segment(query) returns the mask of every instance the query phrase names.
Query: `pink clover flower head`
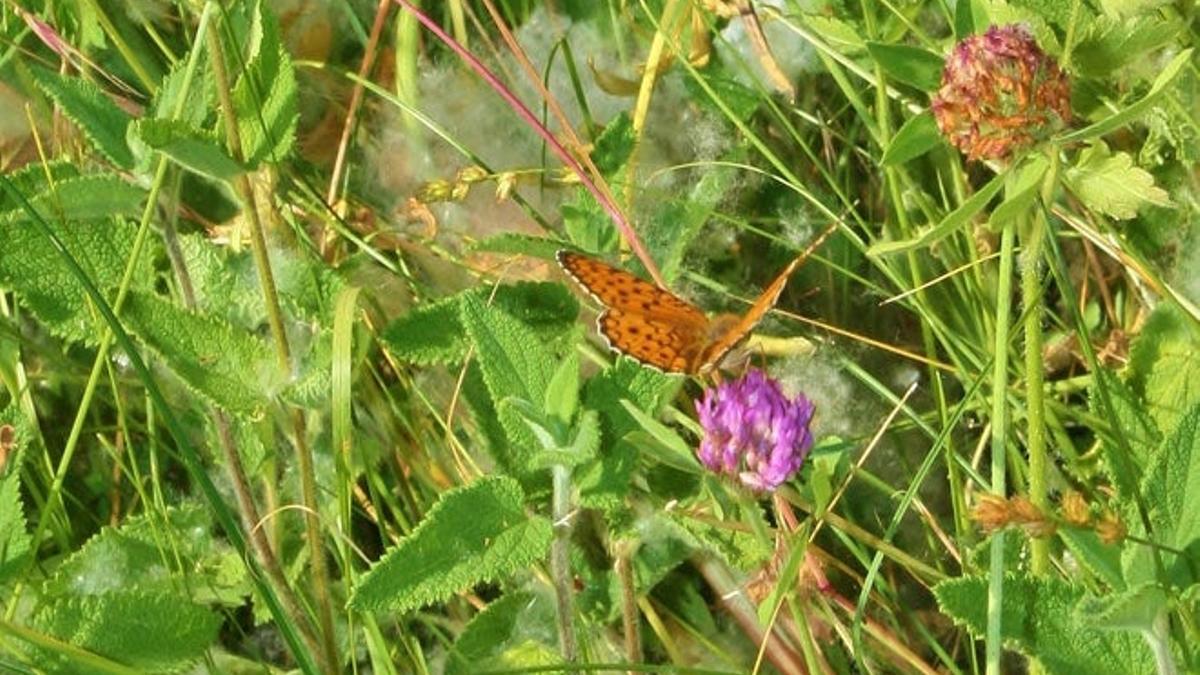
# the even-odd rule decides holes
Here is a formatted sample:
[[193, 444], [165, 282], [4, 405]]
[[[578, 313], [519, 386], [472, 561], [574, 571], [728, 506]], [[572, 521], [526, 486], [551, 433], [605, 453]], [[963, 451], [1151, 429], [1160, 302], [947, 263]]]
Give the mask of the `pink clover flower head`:
[[1032, 146], [1064, 128], [1071, 119], [1069, 79], [1053, 59], [1041, 50], [1027, 27], [1021, 24], [990, 27], [984, 35], [973, 35], [959, 42], [945, 61], [940, 88], [932, 100], [931, 107], [941, 133], [971, 160], [1008, 158], [1018, 151]]
[[737, 479], [754, 491], [772, 492], [798, 472], [813, 443], [810, 425], [814, 412], [814, 405], [801, 393], [791, 400], [784, 395], [778, 382], [757, 369], [751, 369], [745, 376], [709, 389], [697, 407], [700, 421], [705, 433], [697, 452], [698, 460], [711, 471]]

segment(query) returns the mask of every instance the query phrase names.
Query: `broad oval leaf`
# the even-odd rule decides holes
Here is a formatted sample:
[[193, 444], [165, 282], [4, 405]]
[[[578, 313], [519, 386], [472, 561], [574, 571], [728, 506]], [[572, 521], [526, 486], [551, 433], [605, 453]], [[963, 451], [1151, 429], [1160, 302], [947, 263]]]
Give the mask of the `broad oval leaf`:
[[942, 138], [933, 115], [931, 111], [925, 111], [909, 120], [896, 132], [884, 153], [880, 162], [881, 166], [893, 166], [903, 164], [926, 153], [942, 144]]
[[939, 87], [944, 63], [943, 57], [923, 49], [907, 45], [888, 44], [876, 42], [867, 42], [868, 53], [889, 77], [924, 91], [933, 91]]

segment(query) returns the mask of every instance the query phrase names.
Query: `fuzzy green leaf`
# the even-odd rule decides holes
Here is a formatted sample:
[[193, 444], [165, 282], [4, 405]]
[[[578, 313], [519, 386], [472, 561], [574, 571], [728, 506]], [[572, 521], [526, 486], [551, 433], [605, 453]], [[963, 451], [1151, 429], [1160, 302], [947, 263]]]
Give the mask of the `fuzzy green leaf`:
[[621, 171], [632, 155], [636, 141], [636, 135], [633, 129], [632, 121], [628, 113], [622, 112], [610, 121], [597, 139], [591, 154], [594, 163], [601, 174], [610, 180]]
[[[36, 625], [39, 629], [63, 641], [143, 672], [154, 673], [175, 672], [199, 660], [216, 638], [222, 619], [208, 609], [174, 593], [152, 593], [131, 589], [121, 589], [98, 595], [89, 595], [52, 603], [37, 615]], [[40, 668], [53, 672], [79, 672], [80, 665], [71, 663], [67, 657], [36, 648], [34, 657]]]
[[909, 119], [893, 136], [880, 161], [880, 165], [885, 167], [901, 165], [943, 144], [942, 138], [932, 113], [926, 111]]
[[548, 417], [555, 419], [564, 426], [569, 424], [573, 418], [579, 402], [579, 361], [578, 352], [572, 351], [560, 362], [553, 375], [545, 393], [544, 410]]
[[134, 157], [126, 141], [126, 131], [133, 118], [118, 106], [97, 85], [78, 77], [68, 77], [40, 68], [30, 68], [39, 87], [56, 102], [68, 119], [75, 123], [96, 149], [118, 167], [128, 169], [133, 167]]
[[[392, 322], [383, 332], [383, 340], [397, 357], [403, 360], [425, 365], [461, 362], [467, 351], [468, 342], [461, 318], [461, 305], [465, 296], [487, 297], [481, 289], [472, 289], [415, 309]], [[578, 301], [563, 284], [522, 282], [497, 288], [492, 304], [506, 314], [523, 322], [533, 330], [541, 341], [550, 342], [563, 337], [575, 323], [579, 308]]]
[[1159, 8], [1170, 4], [1170, 0], [1100, 0], [1100, 4], [1106, 14], [1119, 18], [1135, 16], [1148, 13]]
[[359, 581], [350, 599], [351, 606], [365, 610], [387, 610], [403, 613], [447, 598], [478, 583], [496, 581], [545, 556], [552, 537], [552, 524], [544, 517], [527, 515], [523, 506], [524, 496], [518, 483], [509, 477], [495, 476], [485, 478], [443, 494], [416, 529], [388, 551]]
[[213, 179], [228, 182], [247, 170], [229, 155], [216, 137], [182, 122], [162, 119], [142, 119], [135, 124], [135, 131], [146, 145], [163, 153], [173, 161], [196, 173]]
[[475, 294], [466, 294], [461, 302], [461, 318], [467, 334], [475, 347], [484, 377], [494, 399], [498, 401], [511, 396], [529, 401], [541, 401], [554, 372], [552, 358], [532, 330], [516, 319], [494, 307], [489, 307]]
[[1101, 598], [1093, 597], [1086, 597], [1077, 605], [1076, 614], [1081, 625], [1110, 630], [1130, 630], [1140, 632], [1149, 632], [1160, 615], [1168, 609], [1168, 599], [1165, 592], [1153, 583], [1145, 583], [1137, 587]]
[[26, 528], [26, 521], [22, 507], [19, 490], [20, 485], [19, 481], [20, 471], [10, 471], [7, 476], [0, 478], [0, 588], [8, 578], [24, 569], [31, 551], [31, 538]]
[[505, 232], [480, 241], [469, 248], [473, 252], [484, 252], [523, 255], [552, 261], [556, 252], [564, 246], [563, 242], [557, 240], [510, 232]]
[[190, 312], [154, 295], [146, 293], [132, 293], [128, 298], [122, 314], [131, 332], [162, 359], [169, 369], [182, 379], [194, 393], [232, 413], [252, 414], [261, 409], [279, 388], [278, 366], [266, 344], [256, 337], [219, 319]]
[[804, 24], [811, 29], [826, 41], [832, 48], [845, 55], [856, 56], [863, 53], [866, 49], [866, 43], [862, 37], [862, 29], [839, 18], [825, 16], [818, 14], [811, 14], [804, 17]]
[[1092, 22], [1072, 52], [1072, 60], [1081, 74], [1090, 77], [1103, 77], [1143, 56], [1147, 52], [1168, 45], [1181, 30], [1179, 21], [1166, 21], [1153, 17], [1142, 17], [1135, 20], [1123, 21], [1101, 16]]
[[246, 69], [234, 87], [233, 96], [245, 161], [251, 167], [265, 161], [279, 162], [292, 151], [299, 116], [297, 84], [291, 60], [282, 43], [278, 23], [264, 1], [254, 5]]
[[[540, 594], [527, 591], [511, 592], [492, 602], [472, 619], [452, 647], [447, 665], [447, 675], [462, 675], [490, 670], [501, 670], [558, 663], [555, 650], [549, 645], [556, 645], [554, 604], [550, 599]], [[534, 644], [550, 659], [528, 659]]]
[[1150, 173], [1134, 165], [1132, 157], [1125, 152], [1111, 153], [1105, 143], [1098, 141], [1082, 153], [1075, 165], [1067, 170], [1065, 178], [1072, 191], [1090, 208], [1117, 219], [1130, 219], [1136, 216], [1139, 208], [1148, 205], [1165, 206], [1170, 204], [1168, 193], [1154, 185], [1154, 178]]
[[614, 249], [618, 239], [618, 235], [610, 217], [589, 193], [582, 189], [576, 191], [575, 200], [563, 203], [560, 209], [563, 220], [563, 226], [571, 242], [587, 252], [607, 252]]
[[876, 63], [883, 69], [884, 73], [894, 79], [924, 91], [934, 91], [939, 87], [944, 63], [943, 57], [923, 49], [907, 45], [867, 42], [867, 50]]
[[[1102, 370], [1097, 373], [1089, 394], [1090, 410], [1103, 418], [1111, 417], [1111, 429], [1101, 436], [1101, 448], [1105, 461], [1105, 469], [1122, 499], [1132, 503], [1136, 493], [1138, 471], [1146, 465], [1152, 451], [1161, 440], [1161, 434], [1143, 403], [1129, 386], [1110, 371]], [[1116, 436], [1117, 432], [1121, 433], [1132, 454], [1132, 466], [1119, 454], [1125, 451]], [[1112, 406], [1111, 414], [1103, 404], [1106, 399]], [[1107, 397], [1101, 395], [1100, 387], [1104, 387]]]
[[1125, 585], [1121, 569], [1120, 548], [1101, 542], [1094, 531], [1069, 528], [1061, 528], [1058, 533], [1063, 542], [1078, 562], [1102, 580], [1112, 589], [1123, 589]]
[[[12, 289], [24, 299], [24, 303], [51, 332], [69, 341], [97, 344], [99, 336], [84, 289], [63, 262], [61, 256], [37, 229], [0, 219], [0, 240], [11, 255], [0, 255], [0, 285]], [[115, 288], [118, 284], [135, 236], [135, 228], [123, 221], [67, 224], [52, 219], [51, 227], [100, 288]], [[151, 254], [148, 250], [141, 255], [133, 275], [133, 288], [149, 288], [154, 279]]]
[[[1083, 625], [1075, 614], [1075, 608], [1083, 596], [1083, 591], [1057, 579], [1034, 579], [1025, 577], [1007, 576], [1004, 585], [1001, 627], [1003, 640], [1007, 646], [1038, 660], [1048, 673], [1068, 675], [1085, 672], [1091, 675], [1136, 675], [1154, 673], [1154, 659], [1143, 641], [1132, 634], [1109, 632]], [[942, 611], [977, 637], [982, 637], [986, 631], [987, 593], [988, 581], [986, 577], [963, 577], [939, 583], [933, 590]]]
[[1150, 414], [1161, 431], [1173, 429], [1184, 412], [1200, 401], [1200, 327], [1172, 304], [1163, 302], [1155, 309], [1130, 347], [1129, 382], [1134, 391], [1142, 395]]
[[[146, 196], [145, 191], [114, 175], [104, 174], [94, 174], [71, 178], [58, 182], [54, 186], [36, 194], [26, 195], [33, 207], [48, 221], [92, 221], [120, 216], [137, 217], [142, 211]], [[14, 209], [4, 212], [0, 218], [0, 222], [29, 223], [31, 219], [28, 213], [14, 204]]]
[[1148, 507], [1156, 541], [1173, 548], [1186, 549], [1200, 537], [1200, 403], [1196, 403], [1181, 419], [1174, 431], [1166, 437], [1154, 454], [1142, 484], [1143, 493]]

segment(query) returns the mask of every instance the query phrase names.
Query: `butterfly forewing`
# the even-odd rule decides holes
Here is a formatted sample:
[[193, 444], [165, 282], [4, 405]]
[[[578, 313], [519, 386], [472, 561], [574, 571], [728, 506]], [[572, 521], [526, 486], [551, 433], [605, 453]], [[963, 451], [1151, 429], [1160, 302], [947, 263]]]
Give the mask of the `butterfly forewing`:
[[601, 304], [608, 308], [619, 309], [632, 313], [655, 316], [670, 321], [682, 321], [695, 325], [705, 325], [707, 320], [702, 311], [674, 295], [634, 275], [593, 258], [562, 249], [556, 256], [560, 265]]

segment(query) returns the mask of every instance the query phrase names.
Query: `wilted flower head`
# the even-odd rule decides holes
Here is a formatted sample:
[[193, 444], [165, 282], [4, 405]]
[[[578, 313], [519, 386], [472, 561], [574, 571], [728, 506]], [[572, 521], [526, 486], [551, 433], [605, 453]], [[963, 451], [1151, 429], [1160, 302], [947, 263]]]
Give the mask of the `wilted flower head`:
[[760, 370], [752, 369], [744, 377], [708, 390], [698, 408], [699, 418], [705, 434], [698, 451], [698, 458], [710, 470], [739, 479], [746, 486], [759, 491], [773, 491], [799, 470], [814, 441], [809, 427], [814, 411], [814, 405], [801, 393], [792, 401], [784, 395], [777, 381], [769, 378]]
[[993, 26], [983, 35], [971, 36], [959, 42], [945, 62], [941, 86], [931, 104], [941, 133], [970, 159], [992, 159], [1009, 157], [1014, 151], [1031, 146], [1064, 127], [1070, 118], [1070, 89], [1068, 77], [1039, 47], [1025, 25], [1014, 24], [1005, 26]]

